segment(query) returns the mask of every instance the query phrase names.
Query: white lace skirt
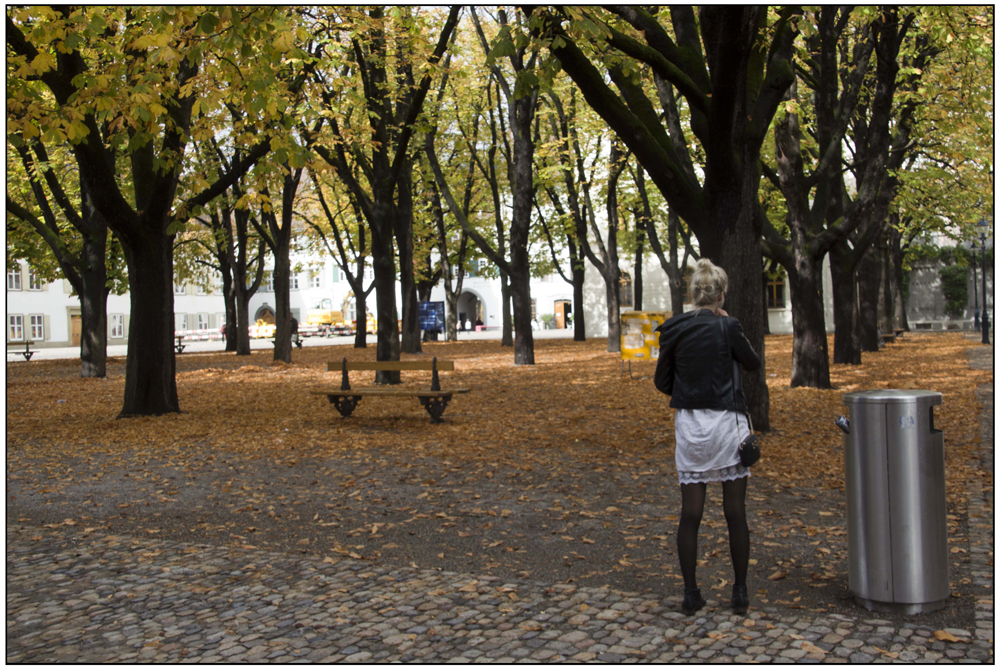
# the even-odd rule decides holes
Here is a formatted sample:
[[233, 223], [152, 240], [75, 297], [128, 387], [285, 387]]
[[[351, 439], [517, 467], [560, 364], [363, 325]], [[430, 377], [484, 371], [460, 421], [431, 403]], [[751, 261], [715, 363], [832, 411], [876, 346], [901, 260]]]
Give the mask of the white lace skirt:
[[728, 481], [750, 476], [750, 469], [740, 464], [739, 447], [740, 441], [751, 433], [746, 416], [738, 412], [703, 409], [677, 409], [675, 415], [675, 460], [680, 484]]

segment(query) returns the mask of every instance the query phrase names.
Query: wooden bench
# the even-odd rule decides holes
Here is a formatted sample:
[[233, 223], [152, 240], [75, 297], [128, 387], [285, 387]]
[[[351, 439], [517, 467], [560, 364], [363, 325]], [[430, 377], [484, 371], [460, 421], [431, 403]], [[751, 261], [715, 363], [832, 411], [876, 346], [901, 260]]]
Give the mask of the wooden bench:
[[[31, 341], [26, 341], [22, 343], [18, 342], [7, 342], [7, 352], [22, 355], [26, 361], [30, 361], [35, 352], [30, 350]], [[12, 346], [18, 348], [22, 346], [23, 344], [25, 351], [14, 350], [10, 350]]]
[[[417, 397], [430, 415], [432, 424], [444, 422], [442, 416], [453, 395], [470, 392], [468, 388], [441, 390], [438, 371], [454, 371], [454, 361], [438, 361], [436, 357], [431, 361], [348, 361], [345, 357], [341, 363], [328, 362], [328, 371], [336, 371], [339, 366], [343, 375], [340, 389], [318, 389], [310, 391], [310, 394], [326, 396], [344, 418], [350, 417], [354, 409], [363, 397], [385, 397], [400, 396]], [[429, 390], [423, 390], [393, 387], [379, 387], [351, 388], [348, 375], [348, 371], [432, 371], [431, 386]]]

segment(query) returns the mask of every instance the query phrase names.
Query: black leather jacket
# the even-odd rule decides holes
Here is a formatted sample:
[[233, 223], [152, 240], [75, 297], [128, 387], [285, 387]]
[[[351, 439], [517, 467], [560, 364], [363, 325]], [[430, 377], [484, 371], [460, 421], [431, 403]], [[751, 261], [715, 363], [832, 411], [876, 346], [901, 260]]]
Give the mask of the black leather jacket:
[[751, 372], [760, 368], [760, 359], [747, 339], [738, 320], [727, 316], [718, 316], [706, 308], [675, 315], [656, 329], [660, 334], [660, 351], [654, 382], [657, 389], [671, 397], [670, 407], [683, 409], [747, 410], [736, 362]]

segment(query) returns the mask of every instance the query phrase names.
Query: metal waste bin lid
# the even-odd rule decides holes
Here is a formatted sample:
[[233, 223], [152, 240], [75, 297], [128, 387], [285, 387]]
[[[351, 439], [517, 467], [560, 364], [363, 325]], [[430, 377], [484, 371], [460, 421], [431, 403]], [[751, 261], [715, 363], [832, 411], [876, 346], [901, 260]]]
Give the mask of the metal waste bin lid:
[[929, 400], [933, 404], [942, 404], [942, 396], [941, 392], [922, 390], [905, 390], [886, 389], [882, 390], [860, 391], [843, 395], [843, 404], [865, 403], [894, 404], [910, 403]]

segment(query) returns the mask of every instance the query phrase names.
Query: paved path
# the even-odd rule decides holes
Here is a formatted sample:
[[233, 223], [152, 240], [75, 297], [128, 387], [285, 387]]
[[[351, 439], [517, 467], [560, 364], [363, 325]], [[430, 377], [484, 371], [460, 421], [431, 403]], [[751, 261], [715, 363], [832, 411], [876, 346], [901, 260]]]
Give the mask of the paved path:
[[[116, 536], [65, 523], [38, 528], [7, 523], [7, 663], [22, 662], [352, 662], [550, 662], [554, 661], [653, 662], [993, 662], [993, 486], [977, 484], [969, 505], [969, 545], [976, 588], [975, 628], [938, 630], [921, 624], [919, 615], [910, 622], [891, 622], [859, 608], [853, 615], [807, 613], [778, 606], [753, 607], [747, 616], [732, 615], [724, 601], [714, 600], [695, 618], [678, 613], [676, 597], [490, 577], [417, 568], [379, 568], [353, 559], [307, 558], [291, 554], [159, 540], [152, 536]], [[984, 404], [981, 461], [993, 470], [993, 388], [987, 385], [978, 394]], [[992, 347], [970, 351], [970, 366], [992, 366]]]

